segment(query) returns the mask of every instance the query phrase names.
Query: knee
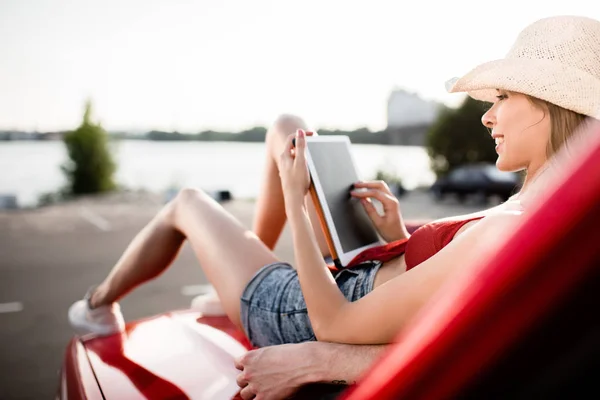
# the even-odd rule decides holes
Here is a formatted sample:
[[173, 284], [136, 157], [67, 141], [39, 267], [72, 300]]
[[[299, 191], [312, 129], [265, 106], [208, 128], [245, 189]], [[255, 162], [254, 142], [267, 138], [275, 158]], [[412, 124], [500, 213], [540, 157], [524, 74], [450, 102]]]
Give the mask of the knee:
[[274, 134], [282, 135], [286, 136], [292, 133], [296, 132], [297, 129], [307, 129], [306, 123], [299, 117], [294, 115], [288, 114], [283, 114], [277, 117], [277, 118], [268, 130], [267, 136], [269, 133]]
[[304, 120], [298, 116], [291, 114], [280, 114], [276, 119], [273, 124], [274, 128], [285, 131], [289, 131], [289, 133], [293, 133], [298, 129], [306, 129], [307, 126]]
[[299, 129], [307, 129], [307, 125], [300, 117], [289, 114], [283, 114], [277, 117], [277, 118], [267, 131], [266, 137], [266, 141], [269, 146], [274, 146], [278, 149], [280, 145], [282, 145], [290, 134], [294, 133]]
[[181, 189], [167, 207], [167, 211], [172, 221], [175, 222], [178, 220], [178, 215], [182, 215], [182, 209], [189, 207], [194, 204], [201, 202], [206, 195], [201, 189], [190, 187], [185, 188]]
[[176, 204], [181, 205], [193, 203], [196, 203], [203, 200], [204, 198], [208, 196], [203, 190], [193, 187], [185, 187], [180, 189], [174, 200]]

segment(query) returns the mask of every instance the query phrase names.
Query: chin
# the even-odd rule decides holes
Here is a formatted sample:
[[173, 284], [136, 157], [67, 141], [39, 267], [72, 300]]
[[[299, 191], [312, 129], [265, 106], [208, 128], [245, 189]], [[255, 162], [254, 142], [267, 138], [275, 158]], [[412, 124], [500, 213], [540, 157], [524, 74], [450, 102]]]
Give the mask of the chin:
[[498, 170], [502, 171], [507, 172], [506, 165], [506, 164], [502, 158], [503, 157], [499, 157], [496, 161], [496, 166]]
[[496, 165], [497, 169], [503, 172], [516, 172], [521, 170], [524, 169], [522, 165], [515, 163], [513, 163], [508, 160], [500, 155], [496, 162]]

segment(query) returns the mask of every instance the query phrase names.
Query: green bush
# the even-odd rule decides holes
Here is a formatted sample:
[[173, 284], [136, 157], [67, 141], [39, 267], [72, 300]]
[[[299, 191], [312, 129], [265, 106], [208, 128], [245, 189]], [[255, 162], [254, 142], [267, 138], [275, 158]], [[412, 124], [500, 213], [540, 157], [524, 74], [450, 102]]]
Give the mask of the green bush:
[[494, 163], [497, 158], [494, 142], [487, 128], [483, 126], [481, 119], [485, 111], [485, 104], [468, 97], [459, 109], [445, 109], [440, 115], [437, 120], [427, 133], [426, 144], [431, 161], [432, 170], [439, 176], [443, 176], [449, 171], [461, 165], [480, 162], [487, 162]]
[[116, 167], [109, 150], [107, 133], [99, 124], [91, 123], [91, 103], [87, 101], [82, 123], [76, 130], [69, 132], [64, 136], [64, 142], [67, 148], [69, 161], [61, 167], [67, 178], [69, 187], [67, 189], [68, 194], [74, 195], [100, 193], [114, 190], [116, 187], [113, 177]]

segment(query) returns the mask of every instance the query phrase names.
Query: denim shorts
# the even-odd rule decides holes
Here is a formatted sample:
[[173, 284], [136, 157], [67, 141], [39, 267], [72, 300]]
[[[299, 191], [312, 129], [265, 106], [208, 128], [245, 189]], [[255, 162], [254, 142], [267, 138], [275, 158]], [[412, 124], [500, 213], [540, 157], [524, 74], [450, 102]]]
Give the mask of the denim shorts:
[[[301, 289], [297, 272], [288, 263], [277, 262], [262, 267], [248, 283], [241, 297], [241, 322], [248, 338], [253, 346], [260, 347], [288, 343], [297, 343], [316, 339], [310, 323], [304, 298]], [[351, 269], [345, 269], [335, 273], [335, 280], [342, 293], [348, 301], [355, 301], [372, 291], [375, 276], [382, 263], [378, 261], [361, 263]]]

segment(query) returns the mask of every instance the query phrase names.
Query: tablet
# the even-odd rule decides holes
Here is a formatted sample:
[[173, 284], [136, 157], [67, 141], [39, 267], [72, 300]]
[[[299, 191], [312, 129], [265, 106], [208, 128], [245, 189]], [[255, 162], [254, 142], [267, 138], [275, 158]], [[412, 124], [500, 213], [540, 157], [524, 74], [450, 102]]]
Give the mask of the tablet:
[[311, 179], [310, 192], [321, 223], [333, 261], [338, 268], [345, 268], [352, 259], [362, 251], [383, 244], [374, 226], [359, 200], [350, 196], [352, 185], [359, 180], [357, 171], [350, 147], [351, 143], [348, 136], [306, 136], [306, 157]]

